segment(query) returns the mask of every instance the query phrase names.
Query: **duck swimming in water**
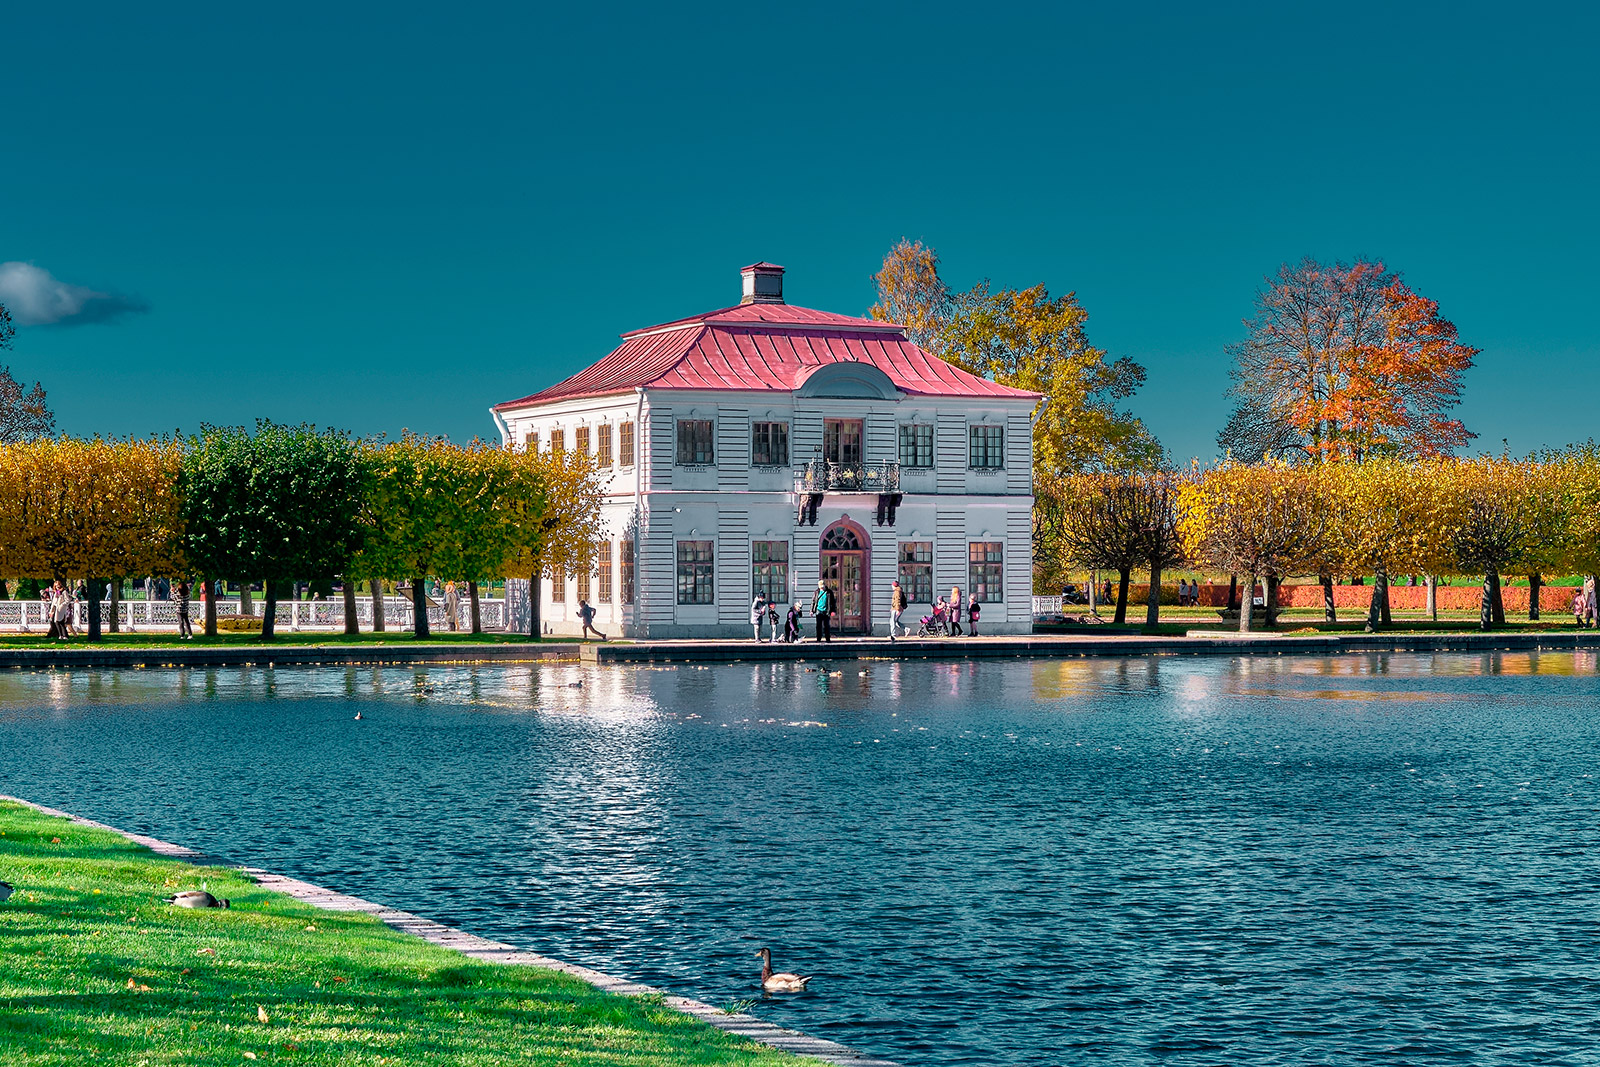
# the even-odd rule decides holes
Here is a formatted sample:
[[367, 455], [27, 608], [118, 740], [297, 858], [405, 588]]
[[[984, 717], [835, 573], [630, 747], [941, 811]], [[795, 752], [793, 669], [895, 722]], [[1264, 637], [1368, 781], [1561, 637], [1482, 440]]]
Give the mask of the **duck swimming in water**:
[[808, 983], [814, 976], [803, 976], [786, 972], [774, 973], [771, 966], [771, 953], [769, 948], [762, 947], [756, 955], [763, 960], [763, 964], [761, 980], [763, 989], [769, 992], [796, 992], [805, 991]]

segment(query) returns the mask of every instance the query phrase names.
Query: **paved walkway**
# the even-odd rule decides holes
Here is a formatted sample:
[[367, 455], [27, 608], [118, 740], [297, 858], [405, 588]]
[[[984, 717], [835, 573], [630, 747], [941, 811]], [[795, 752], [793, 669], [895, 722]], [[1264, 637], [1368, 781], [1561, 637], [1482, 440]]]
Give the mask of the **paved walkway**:
[[900, 1067], [893, 1062], [862, 1053], [841, 1044], [777, 1026], [743, 1013], [728, 1013], [701, 1001], [664, 993], [658, 989], [518, 949], [396, 909], [257, 868], [232, 864], [181, 845], [134, 833], [19, 798], [0, 794], [0, 800], [13, 801], [48, 815], [66, 818], [76, 823], [113, 832], [160, 855], [199, 865], [232, 867], [248, 875], [261, 886], [327, 910], [365, 912], [396, 929], [479, 960], [505, 964], [533, 966], [566, 973], [609, 993], [628, 996], [661, 995], [667, 1006], [693, 1016], [718, 1029], [785, 1051], [815, 1058], [844, 1067]]

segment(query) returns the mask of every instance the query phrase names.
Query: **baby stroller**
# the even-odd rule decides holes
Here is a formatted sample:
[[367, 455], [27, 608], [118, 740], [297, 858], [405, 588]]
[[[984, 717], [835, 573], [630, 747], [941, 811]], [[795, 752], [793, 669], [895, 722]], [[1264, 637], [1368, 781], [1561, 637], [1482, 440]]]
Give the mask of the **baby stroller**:
[[941, 599], [933, 608], [932, 614], [923, 616], [919, 620], [918, 636], [924, 638], [946, 636], [948, 632], [946, 603]]

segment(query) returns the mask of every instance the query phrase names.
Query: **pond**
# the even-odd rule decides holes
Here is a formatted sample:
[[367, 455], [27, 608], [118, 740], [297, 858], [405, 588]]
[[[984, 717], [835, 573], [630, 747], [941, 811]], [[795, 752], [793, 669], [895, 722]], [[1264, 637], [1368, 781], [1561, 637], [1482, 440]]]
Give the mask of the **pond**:
[[776, 967], [816, 974], [810, 994], [761, 1000], [757, 1015], [911, 1064], [1279, 1063], [1446, 1060], [1470, 1063], [1592, 1062], [1600, 1014], [1600, 922], [1595, 815], [1600, 764], [1600, 676], [1592, 653], [849, 664], [838, 669], [776, 664], [692, 668], [466, 667], [15, 673], [0, 676], [0, 790], [387, 903], [520, 946], [723, 1005], [758, 996], [756, 948], [771, 945]]

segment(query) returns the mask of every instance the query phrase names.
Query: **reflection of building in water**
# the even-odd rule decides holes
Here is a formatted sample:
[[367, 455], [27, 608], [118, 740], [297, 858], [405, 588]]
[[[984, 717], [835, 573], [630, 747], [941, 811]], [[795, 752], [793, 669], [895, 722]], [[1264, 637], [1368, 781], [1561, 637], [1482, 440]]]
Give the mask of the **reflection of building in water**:
[[[577, 634], [580, 598], [595, 608], [600, 631], [642, 637], [750, 637], [752, 598], [810, 606], [819, 578], [836, 589], [839, 632], [887, 634], [890, 581], [899, 578], [911, 603], [903, 619], [911, 627], [954, 587], [980, 600], [982, 633], [1025, 633], [1031, 630], [1032, 419], [1041, 396], [976, 377], [924, 351], [907, 339], [902, 326], [789, 305], [783, 295], [783, 268], [760, 262], [744, 269], [740, 304], [631, 333], [604, 359], [562, 382], [492, 409], [503, 439], [512, 447], [579, 452], [591, 456], [610, 477], [602, 518], [605, 539], [595, 571], [540, 581], [539, 615], [555, 632]], [[527, 624], [526, 582], [507, 588]]]

